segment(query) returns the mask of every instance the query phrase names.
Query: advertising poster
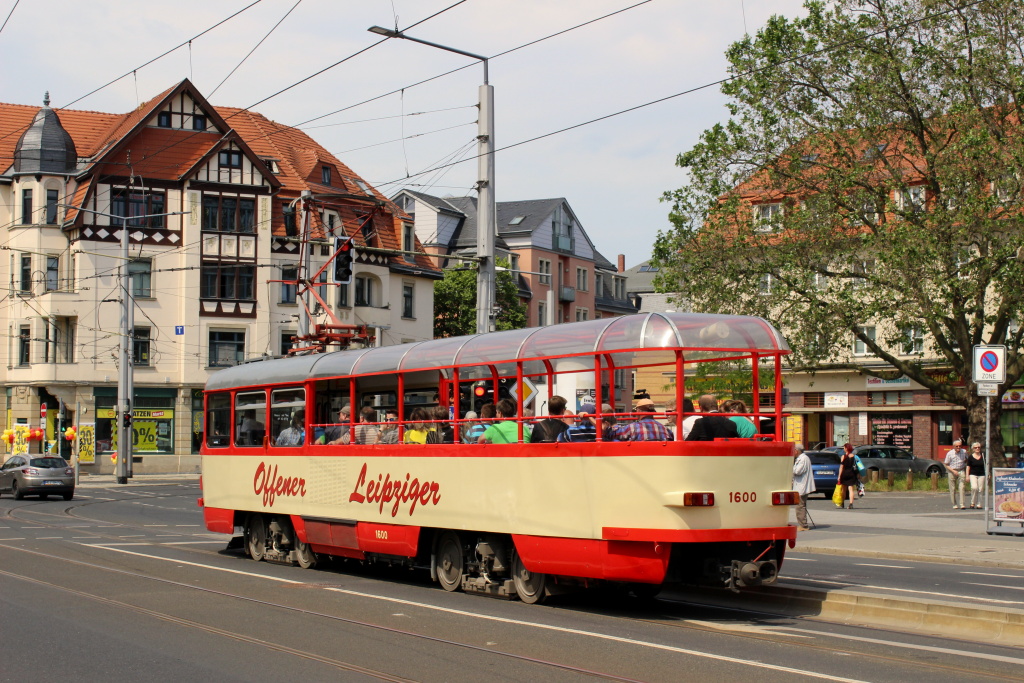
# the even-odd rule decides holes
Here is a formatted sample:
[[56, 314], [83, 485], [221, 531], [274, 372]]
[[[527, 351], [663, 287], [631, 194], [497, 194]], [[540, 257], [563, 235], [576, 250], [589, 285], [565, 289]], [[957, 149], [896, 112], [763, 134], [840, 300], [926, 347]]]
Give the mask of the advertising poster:
[[80, 464], [95, 464], [95, 427], [94, 423], [81, 423], [78, 432], [78, 456]]
[[14, 426], [15, 436], [11, 453], [12, 455], [27, 454], [29, 451], [28, 443], [29, 426], [24, 424], [18, 424]]
[[994, 516], [994, 520], [1024, 520], [1024, 469], [993, 468]]

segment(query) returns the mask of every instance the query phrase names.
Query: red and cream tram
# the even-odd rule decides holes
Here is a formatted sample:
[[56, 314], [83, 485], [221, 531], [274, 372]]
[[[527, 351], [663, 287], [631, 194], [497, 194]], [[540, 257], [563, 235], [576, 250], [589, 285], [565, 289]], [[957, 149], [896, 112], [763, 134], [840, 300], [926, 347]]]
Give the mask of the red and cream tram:
[[[792, 446], [781, 440], [781, 357], [790, 351], [781, 335], [761, 318], [663, 312], [250, 363], [217, 372], [206, 385], [201, 504], [208, 530], [230, 534], [241, 528], [246, 549], [253, 558], [312, 566], [322, 555], [427, 567], [443, 588], [513, 596], [532, 603], [565, 586], [611, 580], [651, 590], [669, 581], [715, 582], [735, 588], [774, 580], [786, 548], [797, 536], [787, 517], [798, 496], [791, 489]], [[523, 398], [533, 402], [541, 416], [550, 396], [585, 397], [600, 410], [634, 372], [647, 372], [675, 385], [676, 405], [682, 407], [687, 377], [709, 361], [749, 370], [755, 421], [775, 425], [773, 433], [756, 438], [703, 441], [597, 441], [580, 443], [523, 443], [524, 432], [535, 418], [524, 416]], [[487, 401], [517, 397], [518, 444], [402, 443], [415, 407], [447, 406], [457, 436], [474, 393]], [[371, 406], [379, 429], [398, 429], [398, 443], [358, 444], [359, 413]], [[759, 391], [759, 371], [774, 373], [774, 392]], [[659, 414], [682, 435], [682, 410]], [[323, 431], [349, 434], [348, 444], [329, 445]], [[759, 398], [772, 392], [771, 413], [758, 413]], [[628, 405], [614, 408], [620, 421], [634, 418]], [[352, 405], [347, 422], [338, 424], [340, 409]], [[398, 415], [397, 423], [383, 419], [388, 412]]]

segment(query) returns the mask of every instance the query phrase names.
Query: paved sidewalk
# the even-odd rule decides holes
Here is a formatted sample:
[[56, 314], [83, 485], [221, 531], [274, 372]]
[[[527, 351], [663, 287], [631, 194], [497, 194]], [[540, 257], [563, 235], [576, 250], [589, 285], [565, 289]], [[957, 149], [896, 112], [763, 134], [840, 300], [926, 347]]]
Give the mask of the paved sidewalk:
[[[983, 566], [1024, 569], [1024, 536], [987, 535], [984, 510], [952, 510], [948, 494], [910, 492], [870, 493], [855, 502], [852, 510], [837, 509], [830, 500], [811, 499], [807, 507], [816, 525], [812, 530], [798, 533], [796, 551], [879, 558], [967, 564]], [[1007, 523], [1003, 526], [1018, 533], [1023, 529], [1019, 523]]]

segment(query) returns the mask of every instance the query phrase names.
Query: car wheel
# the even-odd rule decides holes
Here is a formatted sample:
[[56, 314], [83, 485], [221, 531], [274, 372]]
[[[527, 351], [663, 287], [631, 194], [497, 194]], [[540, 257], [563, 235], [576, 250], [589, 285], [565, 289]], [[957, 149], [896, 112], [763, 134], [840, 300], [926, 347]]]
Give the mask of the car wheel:
[[17, 481], [13, 481], [11, 486], [12, 490], [12, 496], [17, 500], [22, 500], [24, 497], [24, 493], [19, 489]]
[[74, 492], [72, 491], [63, 494], [63, 499], [66, 501], [70, 501], [72, 500], [74, 496]]

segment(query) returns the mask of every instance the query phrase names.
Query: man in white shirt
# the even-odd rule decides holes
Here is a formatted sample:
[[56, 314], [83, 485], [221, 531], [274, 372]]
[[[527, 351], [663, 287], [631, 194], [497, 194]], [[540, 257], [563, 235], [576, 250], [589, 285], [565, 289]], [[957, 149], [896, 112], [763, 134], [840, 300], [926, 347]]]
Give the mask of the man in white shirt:
[[809, 457], [805, 453], [801, 442], [794, 444], [795, 457], [793, 468], [793, 489], [798, 492], [800, 500], [796, 508], [796, 516], [800, 531], [810, 530], [807, 521], [807, 511], [806, 504], [808, 496], [815, 490], [812, 467]]
[[947, 478], [952, 506], [957, 509], [956, 493], [958, 489], [960, 502], [959, 509], [965, 509], [964, 500], [966, 475], [965, 471], [968, 455], [967, 451], [962, 446], [962, 440], [958, 439], [953, 442], [953, 448], [947, 453], [944, 463], [947, 470]]

